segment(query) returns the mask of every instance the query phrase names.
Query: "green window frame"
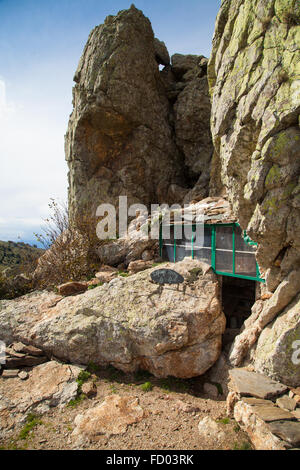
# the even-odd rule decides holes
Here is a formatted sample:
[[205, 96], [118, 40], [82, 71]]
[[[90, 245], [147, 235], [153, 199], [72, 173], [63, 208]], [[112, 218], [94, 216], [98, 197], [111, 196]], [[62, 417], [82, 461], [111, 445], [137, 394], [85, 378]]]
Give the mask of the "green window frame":
[[[238, 223], [232, 223], [228, 224], [202, 224], [206, 227], [211, 228], [211, 265], [216, 274], [226, 276], [239, 278], [251, 280], [265, 283], [265, 280], [261, 277], [258, 265], [256, 261], [256, 276], [250, 276], [239, 274], [237, 274], [235, 269], [236, 263], [236, 251], [235, 242], [236, 240], [235, 227], [240, 227]], [[232, 227], [232, 267], [232, 272], [225, 272], [216, 270], [216, 226], [228, 227]], [[161, 222], [159, 233], [159, 253], [162, 258], [163, 250], [162, 224], [162, 222]], [[257, 246], [257, 243], [253, 241], [247, 236], [244, 230], [243, 237], [245, 243], [251, 246]], [[176, 244], [175, 229], [174, 232], [174, 241], [173, 258], [173, 262], [176, 262]], [[194, 259], [194, 235], [192, 235], [191, 241], [191, 245], [192, 259]], [[192, 227], [192, 232], [196, 231], [196, 224], [187, 224]], [[174, 224], [166, 224], [167, 226], [174, 227]]]

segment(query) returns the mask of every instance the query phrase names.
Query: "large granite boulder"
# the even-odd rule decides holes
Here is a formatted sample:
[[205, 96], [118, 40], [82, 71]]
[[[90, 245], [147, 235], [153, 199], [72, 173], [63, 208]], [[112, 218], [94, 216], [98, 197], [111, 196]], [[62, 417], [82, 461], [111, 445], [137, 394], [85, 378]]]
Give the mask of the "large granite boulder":
[[[285, 308], [287, 316], [293, 300], [299, 292], [300, 240], [299, 234], [300, 224], [299, 186], [300, 164], [300, 134], [299, 125], [300, 95], [299, 67], [300, 15], [298, 3], [294, 1], [278, 0], [224, 0], [221, 5], [216, 24], [212, 53], [208, 66], [208, 76], [212, 101], [211, 128], [215, 149], [212, 165], [211, 194], [225, 190], [240, 224], [254, 241], [258, 242], [257, 258], [262, 275], [266, 277], [267, 289], [275, 295], [263, 305], [256, 304], [253, 309], [252, 320], [235, 342], [231, 355], [232, 364], [240, 365], [256, 342], [262, 330], [267, 329], [263, 337], [265, 343], [274, 345], [275, 335], [283, 335], [276, 339], [281, 351], [289, 346], [284, 330], [275, 328], [276, 323], [267, 327]], [[260, 360], [255, 364], [267, 374], [274, 375], [272, 360]], [[268, 333], [272, 339], [267, 340]]]
[[[129, 204], [137, 202], [145, 204], [181, 202], [204, 171], [201, 186], [201, 195], [208, 190], [203, 182], [208, 182], [208, 171], [212, 150], [212, 143], [209, 129], [210, 105], [206, 73], [207, 61], [203, 56], [173, 56], [175, 74], [172, 70], [169, 54], [164, 43], [155, 38], [150, 21], [132, 5], [130, 9], [121, 11], [115, 16], [108, 16], [102, 25], [95, 27], [90, 34], [74, 77], [73, 102], [74, 109], [70, 118], [66, 139], [66, 157], [69, 168], [69, 210], [72, 219], [86, 210], [95, 215], [96, 207], [103, 202], [117, 205], [119, 195], [127, 195]], [[159, 64], [164, 64], [164, 69], [160, 71]], [[183, 77], [178, 69], [186, 71]]]
[[263, 271], [280, 266], [277, 285], [300, 260], [300, 239], [299, 235], [300, 213], [299, 198], [300, 148], [299, 144], [300, 134], [298, 119], [300, 107], [299, 60], [300, 16], [294, 2], [283, 0], [235, 0], [223, 2], [217, 19], [212, 52], [208, 67], [208, 73], [212, 103], [212, 114], [211, 127], [216, 153], [215, 159], [220, 163], [222, 182], [226, 189], [236, 215], [253, 240], [259, 242], [258, 261]]
[[129, 277], [114, 279], [109, 283], [78, 295], [64, 298], [46, 291], [36, 292], [14, 300], [0, 302], [0, 339], [8, 344], [16, 340], [39, 347], [47, 354], [68, 362], [86, 364], [90, 361], [103, 365], [110, 364], [126, 372], [132, 372], [139, 368], [145, 369], [159, 377], [173, 376], [186, 378], [202, 374], [214, 364], [221, 352], [222, 334], [225, 327], [225, 318], [221, 308], [218, 279], [209, 266], [195, 260], [188, 259], [174, 264], [165, 263], [162, 267], [174, 269], [183, 277], [183, 282], [177, 285], [160, 285], [153, 282], [149, 274], [159, 268], [152, 268]]
[[69, 167], [69, 205], [71, 217], [87, 209], [95, 212], [96, 207], [103, 202], [109, 202], [117, 205], [119, 195], [127, 195], [130, 203], [138, 202], [149, 204], [161, 200], [168, 202], [168, 188], [171, 183], [179, 183], [181, 166], [178, 151], [175, 144], [169, 122], [169, 104], [161, 81], [158, 62], [167, 61], [165, 48], [155, 40], [150, 21], [145, 17], [141, 11], [132, 6], [129, 10], [122, 10], [115, 16], [108, 16], [103, 24], [94, 28], [91, 32], [74, 77], [76, 84], [73, 91], [73, 101], [74, 109], [70, 119], [66, 139], [66, 157]]
[[286, 384], [297, 387], [300, 383], [300, 294], [294, 302], [286, 309], [270, 324], [263, 330], [258, 340], [255, 352], [255, 369], [261, 372], [265, 373]]

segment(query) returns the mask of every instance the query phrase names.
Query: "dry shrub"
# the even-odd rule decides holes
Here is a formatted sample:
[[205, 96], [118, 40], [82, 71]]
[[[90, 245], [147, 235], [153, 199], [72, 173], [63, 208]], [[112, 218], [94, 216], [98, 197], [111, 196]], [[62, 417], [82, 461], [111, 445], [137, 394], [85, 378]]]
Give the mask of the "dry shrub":
[[37, 239], [47, 250], [39, 259], [37, 268], [35, 272], [35, 279], [36, 287], [51, 287], [65, 282], [72, 281], [85, 280], [91, 278], [96, 271], [99, 264], [99, 260], [96, 255], [95, 248], [99, 241], [96, 234], [96, 218], [91, 216], [87, 211], [79, 217], [69, 223], [68, 211], [66, 205], [59, 204], [52, 199], [49, 205], [52, 212], [50, 218], [46, 219], [46, 225], [43, 229], [44, 234], [36, 235]]

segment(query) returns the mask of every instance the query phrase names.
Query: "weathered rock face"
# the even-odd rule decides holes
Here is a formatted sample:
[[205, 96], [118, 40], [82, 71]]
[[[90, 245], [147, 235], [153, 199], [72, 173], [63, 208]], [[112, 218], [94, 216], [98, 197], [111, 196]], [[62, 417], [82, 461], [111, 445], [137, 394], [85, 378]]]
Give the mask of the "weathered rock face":
[[[165, 44], [154, 37], [150, 21], [133, 6], [128, 10], [123, 10], [116, 15], [107, 17], [103, 25], [97, 26], [90, 34], [74, 78], [76, 83], [73, 93], [74, 110], [70, 118], [66, 139], [66, 157], [69, 167], [69, 207], [71, 217], [87, 209], [95, 214], [95, 208], [102, 202], [117, 203], [119, 195], [128, 195], [129, 203], [138, 202], [146, 204], [161, 202], [181, 202], [205, 168], [206, 175], [202, 181], [207, 181], [207, 163], [210, 159], [212, 148], [209, 126], [210, 110], [206, 76], [206, 66], [201, 57], [194, 56], [193, 62], [184, 68], [184, 76], [178, 69], [176, 59], [174, 76]], [[171, 85], [175, 90], [175, 94], [170, 95], [166, 76], [170, 76]], [[164, 71], [159, 72], [159, 63], [166, 66]]]
[[[223, 1], [218, 17], [213, 44], [213, 51], [208, 70], [212, 99], [212, 131], [214, 143], [221, 169], [221, 178], [240, 223], [254, 240], [259, 242], [258, 260], [263, 272], [270, 268], [278, 274], [277, 286], [288, 272], [300, 262], [300, 246], [299, 229], [300, 217], [299, 194], [300, 154], [298, 117], [300, 104], [299, 60], [300, 18], [299, 4], [282, 0], [257, 0], [250, 2], [243, 0]], [[276, 260], [280, 254], [281, 267], [276, 270]]]
[[227, 409], [229, 415], [233, 414], [235, 419], [248, 434], [256, 450], [283, 450], [287, 448], [294, 448], [298, 447], [300, 440], [300, 423], [297, 419], [297, 415], [294, 411], [296, 407], [297, 403], [295, 399], [290, 397], [291, 391], [287, 394], [283, 395], [289, 388], [263, 375], [241, 368], [229, 370], [230, 379], [229, 386], [230, 392], [227, 398]]
[[213, 148], [210, 129], [210, 110], [211, 106], [209, 96], [207, 77], [207, 60], [204, 56], [174, 54], [171, 59], [172, 65], [164, 69], [161, 73], [162, 78], [165, 84], [169, 100], [173, 103], [173, 112], [171, 116], [174, 123], [174, 128], [177, 146], [183, 155], [189, 181], [193, 187], [186, 195], [184, 199], [184, 203], [188, 203], [193, 199], [203, 199], [207, 194], [207, 190], [209, 185], [210, 171], [210, 163], [213, 151]]
[[[127, 372], [133, 371], [140, 367], [149, 371], [160, 378], [170, 375], [178, 377], [190, 377], [202, 374], [216, 361], [220, 354], [222, 336], [225, 326], [225, 317], [221, 310], [217, 277], [206, 264], [188, 259], [178, 263], [163, 265], [175, 270], [183, 276], [184, 282], [178, 285], [158, 285], [151, 281], [150, 273], [158, 268], [150, 269], [129, 277], [114, 279], [109, 283], [76, 296], [62, 298], [53, 293], [37, 292], [12, 301], [0, 301], [0, 339], [8, 344], [14, 340], [22, 341], [41, 348], [48, 354], [69, 362], [86, 364], [90, 361], [99, 364], [110, 364]], [[197, 268], [197, 275], [192, 269]]]
[[0, 377], [0, 396], [1, 400], [0, 413], [0, 437], [20, 423], [24, 421], [27, 414], [31, 412], [42, 413], [48, 411], [51, 406], [62, 406], [66, 404], [77, 395], [78, 387], [76, 380], [81, 370], [79, 367], [65, 364], [61, 364], [55, 361], [51, 361], [33, 368], [29, 373], [28, 379], [24, 381], [17, 377], [5, 379]]
[[254, 355], [255, 366], [257, 371], [266, 372], [274, 378], [292, 386], [298, 386], [300, 382], [300, 294], [295, 301], [277, 317], [274, 321], [263, 330], [258, 340]]
[[[260, 310], [259, 305], [254, 306], [252, 323], [235, 342], [231, 356], [233, 365], [240, 364], [251, 346], [255, 343], [261, 332], [282, 310], [287, 307], [299, 291], [300, 241], [299, 233], [300, 223], [299, 187], [300, 164], [300, 133], [298, 119], [300, 107], [300, 90], [299, 71], [300, 11], [298, 2], [281, 0], [255, 0], [251, 2], [244, 0], [223, 1], [218, 15], [213, 43], [213, 50], [208, 67], [208, 73], [212, 102], [211, 127], [215, 149], [211, 182], [212, 194], [224, 187], [242, 228], [246, 229], [251, 238], [259, 243], [257, 257], [261, 270], [265, 274], [268, 290], [275, 293]], [[290, 336], [281, 330], [282, 336], [279, 342], [281, 351], [285, 351], [289, 344], [284, 341]], [[275, 323], [268, 330], [275, 341], [275, 331], [279, 333]], [[267, 373], [271, 373], [270, 368], [257, 365], [256, 365]], [[299, 320], [295, 320], [294, 331], [299, 331]], [[270, 357], [271, 349], [268, 354], [268, 363], [274, 361]]]

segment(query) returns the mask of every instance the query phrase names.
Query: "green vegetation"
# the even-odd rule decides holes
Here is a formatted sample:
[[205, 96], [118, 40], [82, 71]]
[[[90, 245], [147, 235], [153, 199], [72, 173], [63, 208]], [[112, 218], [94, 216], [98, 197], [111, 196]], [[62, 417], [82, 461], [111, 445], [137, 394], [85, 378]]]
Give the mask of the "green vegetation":
[[80, 391], [83, 384], [85, 382], [91, 377], [91, 373], [90, 372], [86, 370], [82, 370], [79, 374], [76, 380], [79, 386]]
[[223, 395], [223, 389], [221, 384], [217, 382], [210, 382], [214, 385], [215, 385], [218, 391], [219, 396], [220, 395]]
[[240, 430], [241, 429], [239, 425], [237, 424], [236, 424], [233, 429], [234, 431], [234, 432], [238, 433]]
[[87, 368], [88, 372], [96, 374], [97, 373], [100, 371], [100, 367], [96, 364], [94, 362], [90, 361], [89, 363], [88, 361]]
[[12, 268], [18, 267], [26, 263], [35, 261], [44, 253], [44, 249], [39, 249], [36, 245], [32, 246], [23, 242], [19, 242], [7, 241], [9, 242], [0, 241], [0, 270], [6, 269], [7, 267]]
[[117, 393], [117, 390], [115, 386], [114, 385], [110, 385], [111, 394], [112, 393], [114, 394]]
[[146, 382], [139, 387], [143, 390], [141, 391], [147, 392], [152, 390], [153, 388], [153, 386], [151, 382], [149, 381]]
[[218, 423], [224, 424], [226, 425], [230, 423], [230, 418], [226, 417], [228, 418], [224, 418], [218, 419], [215, 421]]
[[69, 407], [73, 408], [80, 404], [86, 397], [85, 396], [82, 392], [81, 394], [77, 395], [78, 396], [74, 399], [70, 400], [70, 402], [66, 405]]
[[251, 444], [247, 441], [243, 441], [242, 443], [237, 443], [237, 441], [234, 445], [233, 451], [234, 450], [252, 450]]
[[33, 284], [31, 274], [36, 268], [38, 258], [43, 254], [44, 250], [39, 249], [35, 246], [31, 246], [22, 242], [14, 242], [10, 241], [6, 242], [0, 241], [0, 299], [11, 299], [27, 293], [32, 290]]
[[40, 424], [42, 424], [44, 423], [40, 420], [38, 416], [32, 413], [29, 413], [27, 417], [25, 426], [23, 428], [20, 432], [19, 435], [19, 439], [23, 440], [27, 439], [27, 438], [29, 434], [33, 429], [35, 427]]
[[202, 274], [202, 269], [200, 268], [194, 268], [189, 271], [190, 274], [187, 280], [189, 283], [193, 283], [193, 282], [197, 281], [198, 277], [198, 276]]
[[164, 379], [160, 379], [159, 381], [159, 385], [163, 390], [170, 391], [174, 391], [184, 393], [188, 391], [190, 387], [189, 386], [185, 380], [172, 377], [171, 376]]
[[76, 380], [78, 384], [77, 396], [68, 403], [67, 406], [70, 407], [74, 408], [75, 407], [79, 404], [86, 398], [81, 389], [82, 385], [91, 377], [91, 373], [90, 372], [86, 370], [82, 370], [79, 374]]
[[129, 273], [124, 271], [118, 271], [118, 276], [124, 277], [128, 277], [129, 275]]
[[21, 446], [18, 445], [14, 439], [13, 439], [5, 446], [0, 446], [0, 451], [3, 450], [26, 450], [28, 447], [28, 443], [26, 442]]
[[103, 285], [104, 284], [103, 282], [99, 282], [99, 283], [94, 285], [90, 285], [88, 286], [88, 290], [90, 290], [95, 289], [95, 288]]

